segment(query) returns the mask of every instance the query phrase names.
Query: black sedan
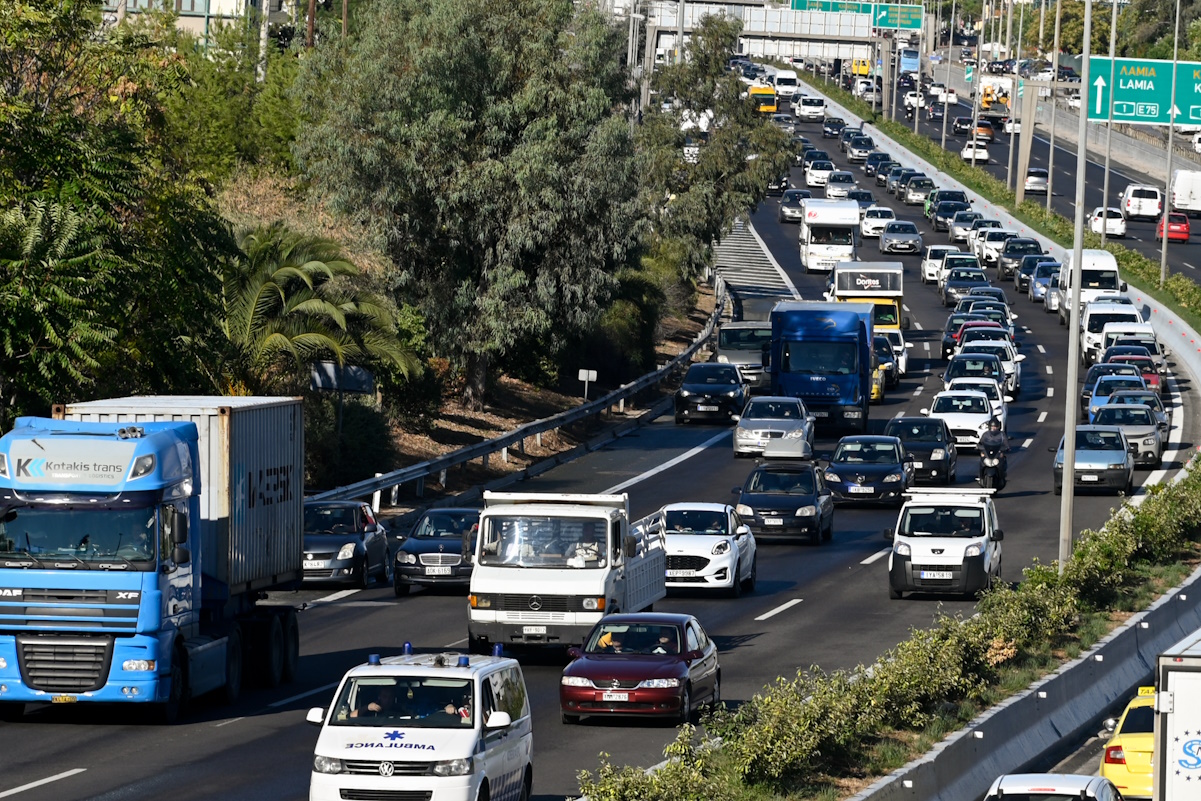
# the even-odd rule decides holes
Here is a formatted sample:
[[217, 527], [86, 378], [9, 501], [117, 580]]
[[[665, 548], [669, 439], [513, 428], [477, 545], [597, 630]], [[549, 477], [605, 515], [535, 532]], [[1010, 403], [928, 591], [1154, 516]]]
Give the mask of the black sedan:
[[757, 538], [772, 536], [787, 537], [805, 537], [816, 543], [831, 540], [834, 527], [834, 504], [822, 471], [815, 463], [805, 460], [761, 462], [750, 474], [741, 488], [736, 487], [731, 491], [739, 496], [736, 509]]
[[747, 387], [737, 367], [731, 364], [713, 363], [698, 363], [691, 365], [684, 377], [682, 385], [675, 395], [675, 420], [677, 424], [704, 419], [729, 421], [739, 414], [745, 404]]
[[349, 583], [360, 588], [369, 586], [372, 576], [377, 575], [389, 581], [391, 577], [391, 560], [386, 529], [376, 519], [370, 506], [360, 501], [314, 501], [304, 502], [303, 545], [303, 574], [305, 582], [328, 582]]
[[944, 305], [954, 307], [960, 299], [968, 294], [972, 288], [990, 286], [991, 283], [982, 269], [974, 268], [961, 268], [951, 270], [942, 289], [942, 297]]
[[905, 493], [913, 482], [913, 458], [907, 455], [900, 440], [896, 436], [854, 435], [841, 438], [825, 473], [825, 478], [836, 502], [853, 503], [888, 503], [899, 505], [903, 502]]
[[465, 587], [469, 584], [473, 565], [473, 557], [480, 513], [477, 508], [434, 508], [424, 513], [398, 547], [393, 572], [394, 595], [400, 597], [408, 594], [412, 585]]
[[966, 134], [972, 129], [973, 126], [972, 117], [958, 116], [952, 122], [952, 132], [959, 135]]
[[914, 481], [942, 484], [954, 483], [957, 466], [957, 450], [954, 439], [944, 420], [938, 418], [918, 417], [897, 417], [889, 420], [884, 429], [884, 435], [897, 437], [902, 442], [906, 453], [913, 458]]
[[933, 227], [935, 231], [949, 231], [951, 221], [958, 212], [971, 210], [970, 204], [957, 201], [948, 201], [939, 201], [935, 206], [931, 218]]
[[822, 132], [822, 138], [838, 138], [842, 130], [847, 126], [843, 119], [836, 117], [828, 117], [823, 121]]

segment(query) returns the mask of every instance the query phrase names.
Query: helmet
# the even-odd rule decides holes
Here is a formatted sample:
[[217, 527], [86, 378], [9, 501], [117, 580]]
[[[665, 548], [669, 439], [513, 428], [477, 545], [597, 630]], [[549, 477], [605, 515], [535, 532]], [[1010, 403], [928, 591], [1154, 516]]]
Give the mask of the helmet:
[[1001, 426], [1001, 422], [998, 417], [993, 417], [989, 419], [988, 425], [990, 429], [995, 428], [999, 429]]

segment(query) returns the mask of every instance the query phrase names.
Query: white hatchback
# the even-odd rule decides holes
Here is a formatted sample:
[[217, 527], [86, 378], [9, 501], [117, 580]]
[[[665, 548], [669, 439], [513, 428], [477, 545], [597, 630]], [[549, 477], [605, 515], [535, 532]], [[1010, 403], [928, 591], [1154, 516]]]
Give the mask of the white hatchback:
[[1113, 207], [1097, 207], [1091, 213], [1089, 219], [1089, 225], [1092, 232], [1098, 234], [1103, 233], [1107, 236], [1125, 237], [1127, 233], [1127, 222], [1120, 209]]
[[932, 418], [943, 420], [954, 437], [957, 445], [976, 446], [982, 433], [987, 430], [989, 421], [993, 415], [992, 405], [985, 394], [977, 390], [946, 390], [935, 395], [930, 407], [921, 409], [922, 414]]
[[719, 589], [736, 598], [744, 591], [753, 591], [757, 577], [757, 545], [752, 533], [733, 507], [724, 503], [670, 503], [658, 512], [664, 528], [667, 555], [666, 582], [667, 587], [690, 589]]
[[921, 264], [921, 280], [923, 284], [937, 283], [944, 256], [949, 253], [958, 252], [958, 247], [947, 245], [933, 245], [927, 247], [924, 259]]
[[862, 238], [878, 238], [888, 224], [896, 220], [895, 214], [891, 208], [878, 206], [871, 206], [865, 210], [860, 225], [860, 233]]

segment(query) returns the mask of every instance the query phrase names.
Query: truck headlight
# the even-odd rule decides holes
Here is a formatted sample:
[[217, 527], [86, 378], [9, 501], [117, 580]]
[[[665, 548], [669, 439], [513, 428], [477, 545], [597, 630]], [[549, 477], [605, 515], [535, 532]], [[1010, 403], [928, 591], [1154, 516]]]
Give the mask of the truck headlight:
[[678, 678], [660, 678], [656, 679], [649, 679], [641, 681], [638, 687], [647, 689], [658, 688], [675, 688], [679, 686], [680, 682]]
[[974, 544], [967, 547], [964, 552], [964, 558], [973, 557], [979, 557], [982, 553], [982, 544]]
[[340, 561], [345, 560], [349, 560], [353, 558], [355, 553], [355, 543], [345, 543], [338, 552], [336, 559]]
[[588, 687], [592, 686], [591, 680], [585, 677], [579, 676], [565, 676], [567, 675], [561, 677], [561, 686], [584, 687]]
[[711, 555], [721, 555], [730, 552], [730, 542], [727, 540], [721, 540], [714, 545], [711, 551]]
[[473, 773], [474, 767], [472, 757], [463, 758], [437, 762], [433, 766], [433, 774], [439, 776], [455, 776], [468, 775]]
[[795, 516], [800, 517], [813, 517], [816, 513], [816, 507], [812, 505], [807, 505], [797, 509]]
[[125, 660], [122, 665], [123, 670], [129, 672], [152, 672], [156, 670], [156, 660]]
[[418, 563], [417, 555], [409, 552], [402, 551], [397, 553], [397, 562], [401, 564], [412, 565]]
[[717, 355], [717, 362], [722, 363], [729, 363], [728, 357], [724, 355]]
[[754, 517], [754, 510], [746, 504], [738, 504], [735, 509], [739, 515], [746, 517]]
[[898, 542], [894, 544], [893, 553], [898, 556], [911, 556], [911, 550], [910, 545], [904, 542]]
[[341, 759], [317, 755], [314, 757], [313, 768], [315, 772], [326, 774], [338, 774], [344, 772], [344, 765]]
[[492, 608], [493, 604], [493, 599], [488, 595], [481, 595], [471, 594], [468, 596], [470, 607], [474, 609], [485, 609]]
[[151, 454], [140, 456], [135, 460], [130, 472], [130, 479], [135, 479], [150, 474], [155, 468], [156, 460], [155, 456]]
[[947, 456], [946, 450], [941, 448], [935, 448], [931, 453], [930, 459], [933, 461], [938, 461], [945, 460]]
[[602, 597], [585, 597], [582, 601], [582, 608], [586, 611], [603, 611], [605, 608], [605, 599]]
[[903, 478], [903, 474], [897, 473], [887, 475], [884, 479], [883, 478], [884, 483], [895, 483], [901, 481]]

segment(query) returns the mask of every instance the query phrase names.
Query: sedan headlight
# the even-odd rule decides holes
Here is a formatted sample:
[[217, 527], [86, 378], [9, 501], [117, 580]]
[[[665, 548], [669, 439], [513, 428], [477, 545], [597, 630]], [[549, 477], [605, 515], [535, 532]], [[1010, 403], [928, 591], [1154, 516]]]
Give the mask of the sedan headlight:
[[754, 517], [754, 510], [746, 504], [738, 504], [736, 507], [736, 512], [740, 515], [746, 517]]
[[728, 553], [731, 549], [729, 540], [721, 540], [714, 545], [711, 551], [711, 555], [722, 555]]
[[413, 565], [417, 563], [418, 559], [416, 554], [408, 552], [402, 551], [397, 553], [397, 562], [401, 564]]
[[729, 361], [728, 357], [724, 355], [718, 355], [717, 362], [722, 363], [728, 363]]
[[1143, 445], [1152, 446], [1156, 444], [1156, 437], [1146, 437], [1142, 442]]
[[785, 439], [791, 440], [806, 439], [806, 432], [802, 427], [789, 432], [785, 435]]
[[469, 757], [437, 762], [434, 763], [432, 772], [438, 776], [456, 776], [469, 775], [474, 772], [473, 758]]
[[797, 509], [795, 516], [800, 517], [811, 517], [816, 515], [816, 507], [813, 505], [807, 505]]
[[679, 686], [680, 682], [679, 678], [659, 678], [657, 679], [650, 679], [644, 680], [637, 686], [646, 689], [675, 688]]
[[977, 431], [983, 432], [987, 430], [989, 426], [989, 421], [985, 421], [977, 426]]
[[327, 757], [318, 755], [314, 757], [313, 770], [318, 773], [329, 774], [338, 774], [344, 772], [344, 765], [341, 759], [331, 757]]
[[1114, 470], [1119, 469], [1124, 469], [1127, 465], [1125, 461], [1120, 463], [1110, 463], [1107, 467]]
[[911, 548], [909, 544], [904, 542], [895, 542], [893, 549], [894, 554], [898, 556], [911, 556]]
[[570, 676], [564, 675], [561, 679], [561, 686], [584, 687], [588, 687], [592, 686], [591, 680], [585, 677], [577, 676]]
[[947, 453], [945, 449], [939, 448], [935, 448], [931, 453], [930, 459], [933, 461], [939, 461], [947, 459]]
[[1090, 405], [1089, 410], [1090, 414], [1096, 414], [1100, 407], [1095, 405]]
[[681, 397], [690, 397], [693, 393], [685, 389], [678, 390], [678, 395]]
[[883, 479], [884, 483], [895, 483], [901, 481], [904, 477], [902, 473], [895, 473], [888, 475]]
[[837, 482], [841, 482], [842, 480], [838, 475], [830, 471], [825, 472], [825, 477], [827, 481]]
[[723, 396], [732, 398], [737, 396], [740, 390], [736, 389], [726, 391]]
[[353, 558], [355, 553], [355, 543], [345, 543], [338, 552], [336, 559], [339, 560], [348, 560]]
[[974, 544], [967, 547], [964, 552], [964, 557], [979, 557], [983, 552], [981, 544]]

